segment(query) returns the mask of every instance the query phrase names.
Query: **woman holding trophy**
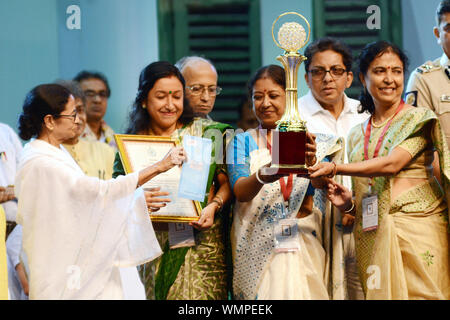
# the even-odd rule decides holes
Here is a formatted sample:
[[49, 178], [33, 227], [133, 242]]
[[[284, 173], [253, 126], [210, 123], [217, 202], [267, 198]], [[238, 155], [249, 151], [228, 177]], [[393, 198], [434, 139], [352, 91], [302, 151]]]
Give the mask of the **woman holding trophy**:
[[[329, 299], [327, 263], [329, 258], [323, 237], [325, 221], [322, 212], [326, 211], [326, 199], [320, 190], [315, 191], [313, 185], [320, 186], [320, 180], [311, 183], [309, 179], [299, 177], [294, 174], [267, 174], [264, 170], [272, 161], [272, 135], [286, 109], [286, 89], [285, 71], [280, 66], [270, 65], [258, 70], [249, 83], [249, 90], [253, 103], [253, 108], [260, 125], [258, 129], [253, 129], [237, 135], [227, 149], [227, 157], [233, 161], [228, 166], [231, 185], [236, 198], [233, 215], [232, 244], [234, 269], [233, 282], [234, 298], [239, 299]], [[306, 155], [306, 164], [310, 166], [327, 157], [332, 158], [340, 156], [339, 139], [322, 135], [316, 137], [307, 132]]]
[[360, 97], [362, 111], [367, 110], [373, 115], [369, 120], [353, 128], [349, 135], [349, 164], [318, 164], [310, 169], [312, 177], [342, 175], [353, 176], [353, 184], [356, 195], [354, 202], [351, 193], [339, 184], [329, 183], [329, 198], [335, 205], [351, 212], [355, 217], [355, 237], [358, 267], [366, 299], [450, 299], [448, 224], [450, 171], [450, 155], [442, 129], [436, 116], [430, 109], [408, 105], [402, 99], [405, 72], [408, 60], [405, 54], [396, 46], [386, 41], [379, 41], [367, 45], [362, 51], [359, 58], [359, 78], [365, 88]]

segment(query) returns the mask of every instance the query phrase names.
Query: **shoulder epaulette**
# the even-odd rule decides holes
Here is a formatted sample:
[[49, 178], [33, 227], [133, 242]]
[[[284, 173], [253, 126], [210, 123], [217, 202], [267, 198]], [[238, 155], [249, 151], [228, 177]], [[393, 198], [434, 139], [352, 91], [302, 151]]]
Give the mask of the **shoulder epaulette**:
[[436, 64], [430, 61], [427, 62], [417, 68], [417, 71], [422, 74], [425, 73], [429, 73], [433, 71], [435, 71], [441, 69], [441, 68], [440, 64]]

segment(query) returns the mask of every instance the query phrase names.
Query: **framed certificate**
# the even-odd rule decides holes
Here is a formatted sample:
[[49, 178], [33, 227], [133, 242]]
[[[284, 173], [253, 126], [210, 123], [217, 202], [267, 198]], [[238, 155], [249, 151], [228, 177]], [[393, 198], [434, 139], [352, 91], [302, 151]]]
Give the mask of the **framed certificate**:
[[[168, 137], [137, 135], [128, 135], [116, 134], [115, 138], [121, 160], [127, 174], [141, 170], [163, 159], [170, 149], [178, 144], [176, 140]], [[158, 175], [143, 185], [144, 190], [160, 187], [162, 191], [169, 192], [169, 196], [163, 198], [170, 198], [171, 202], [168, 202], [166, 206], [155, 212], [150, 212], [151, 220], [157, 222], [186, 222], [198, 220], [202, 209], [199, 201], [196, 201], [177, 197], [181, 172], [180, 166], [176, 166], [166, 172]]]

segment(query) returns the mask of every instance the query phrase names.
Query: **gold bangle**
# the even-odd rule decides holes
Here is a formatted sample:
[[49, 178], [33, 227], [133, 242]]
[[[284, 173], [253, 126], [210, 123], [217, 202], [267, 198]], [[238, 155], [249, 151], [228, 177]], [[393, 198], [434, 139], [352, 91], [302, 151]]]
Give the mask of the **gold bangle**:
[[355, 203], [352, 199], [352, 205], [350, 209], [346, 210], [344, 210], [344, 213], [351, 213], [355, 208]]
[[219, 201], [215, 199], [214, 199], [208, 204], [215, 203], [217, 204], [217, 207], [216, 212], [220, 210], [221, 209], [221, 205]]

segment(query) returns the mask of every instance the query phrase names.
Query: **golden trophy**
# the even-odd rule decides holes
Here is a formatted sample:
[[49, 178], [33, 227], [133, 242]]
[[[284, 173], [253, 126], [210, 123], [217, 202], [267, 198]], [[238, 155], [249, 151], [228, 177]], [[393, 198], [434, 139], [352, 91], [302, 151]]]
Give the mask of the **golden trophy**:
[[[309, 40], [311, 31], [309, 23], [303, 16], [295, 12], [286, 12], [278, 17], [274, 22], [272, 28], [272, 36], [276, 45], [284, 50], [284, 54], [277, 57], [283, 66], [286, 74], [286, 109], [284, 114], [281, 119], [277, 122], [277, 128], [273, 131], [272, 162], [271, 169], [272, 173], [276, 168], [276, 174], [296, 174], [302, 176], [308, 176], [306, 162], [306, 122], [301, 119], [298, 110], [298, 90], [297, 86], [298, 78], [298, 71], [300, 64], [308, 58], [298, 53], [298, 50], [304, 47]], [[274, 34], [274, 28], [277, 21], [282, 17], [288, 15], [296, 15], [302, 18], [306, 23], [308, 30], [308, 35], [303, 26], [296, 22], [288, 22], [283, 24], [278, 32], [278, 43], [275, 39]]]

